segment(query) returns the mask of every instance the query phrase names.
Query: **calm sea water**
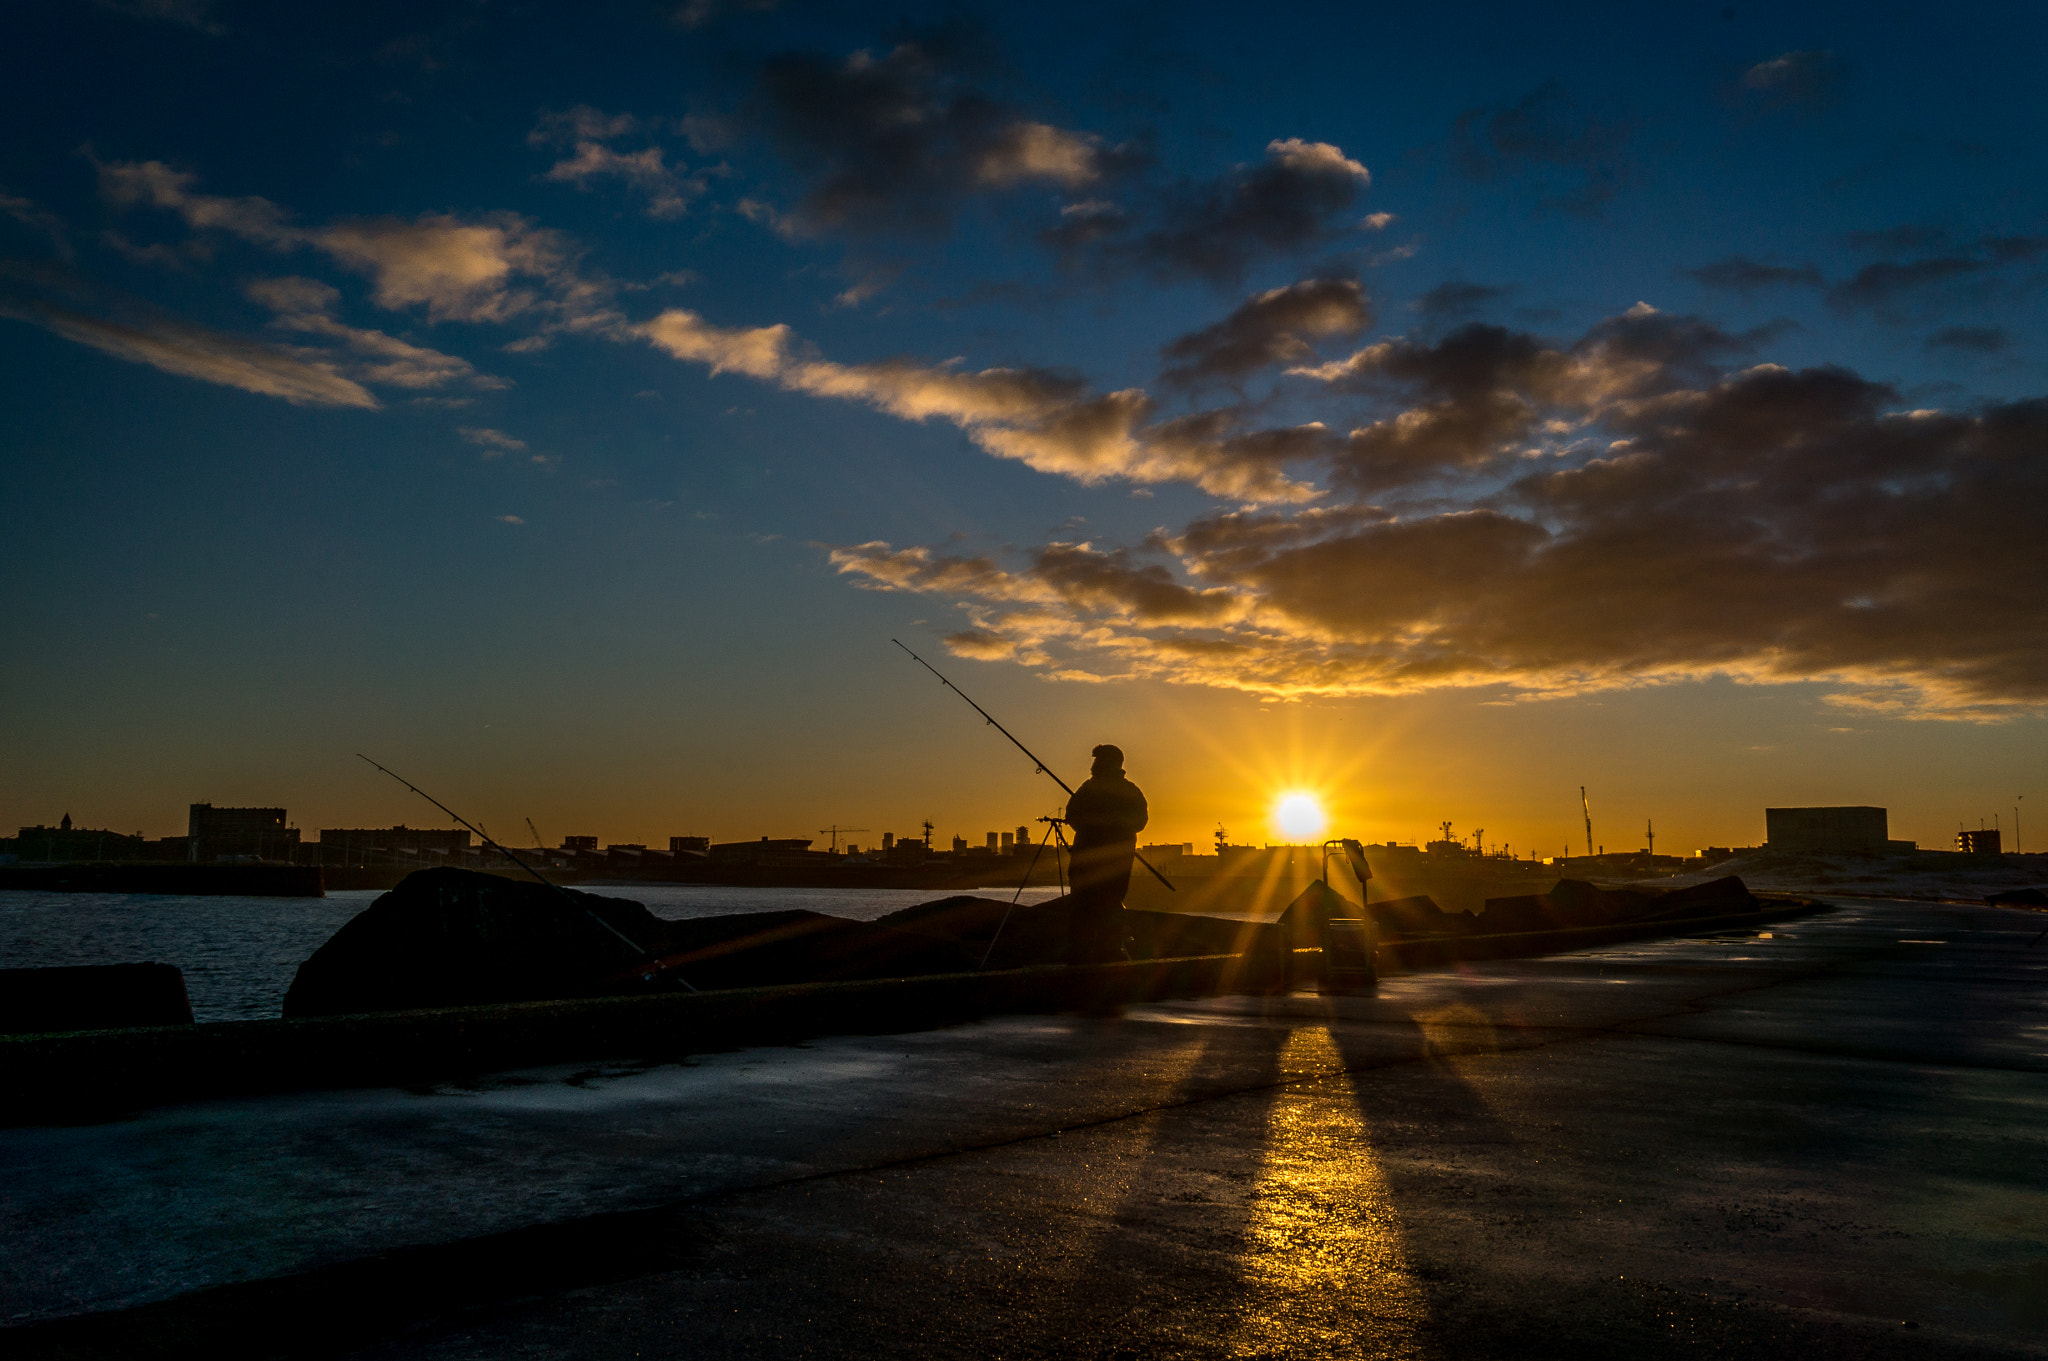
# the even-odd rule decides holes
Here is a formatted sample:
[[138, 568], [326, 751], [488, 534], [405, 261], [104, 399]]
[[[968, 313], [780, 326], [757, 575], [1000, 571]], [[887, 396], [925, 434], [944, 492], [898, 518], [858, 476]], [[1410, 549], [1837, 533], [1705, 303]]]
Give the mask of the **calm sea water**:
[[[324, 899], [57, 893], [0, 891], [0, 968], [158, 961], [180, 967], [198, 1021], [274, 1018], [299, 964], [380, 893], [375, 890], [333, 891]], [[930, 890], [733, 888], [713, 886], [628, 884], [587, 886], [587, 891], [642, 902], [657, 916], [672, 920], [755, 911], [803, 909], [864, 921], [948, 894]], [[1039, 901], [1059, 895], [1057, 887], [1024, 889], [1023, 901]], [[979, 890], [983, 895], [1009, 899], [1012, 888]]]

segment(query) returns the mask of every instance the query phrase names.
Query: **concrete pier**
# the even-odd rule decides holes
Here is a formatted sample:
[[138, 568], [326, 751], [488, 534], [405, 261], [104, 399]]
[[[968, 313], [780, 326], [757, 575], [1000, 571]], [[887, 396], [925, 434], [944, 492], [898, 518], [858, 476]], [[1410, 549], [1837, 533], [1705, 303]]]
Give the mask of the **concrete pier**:
[[1118, 1017], [1009, 1017], [906, 1035], [827, 1039], [646, 1067], [592, 1065], [505, 1073], [465, 1086], [280, 1095], [168, 1107], [107, 1125], [0, 1130], [0, 1339], [10, 1356], [163, 1354], [201, 1343], [218, 1355], [1147, 1357], [2048, 1356], [2048, 942], [2026, 949], [2048, 916], [2016, 910], [1841, 900], [1833, 911], [1744, 936], [1659, 941], [1390, 977], [1372, 997], [1229, 997], [1135, 1007]]

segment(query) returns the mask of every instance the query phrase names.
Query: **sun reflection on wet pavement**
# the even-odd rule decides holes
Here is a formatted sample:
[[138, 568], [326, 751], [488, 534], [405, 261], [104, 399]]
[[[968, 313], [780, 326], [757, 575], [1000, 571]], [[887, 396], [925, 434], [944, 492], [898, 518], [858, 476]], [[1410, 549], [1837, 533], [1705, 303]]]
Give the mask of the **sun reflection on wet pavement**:
[[[1288, 1088], [1277, 1094], [1268, 1113], [1265, 1155], [1253, 1191], [1244, 1237], [1241, 1310], [1227, 1344], [1228, 1355], [1245, 1358], [1339, 1356], [1421, 1357], [1430, 1314], [1405, 1252], [1401, 1225], [1363, 1114], [1347, 1102], [1336, 1106], [1312, 1090]], [[1305, 1026], [1292, 1032], [1282, 1053], [1283, 1067], [1333, 1069], [1343, 1062], [1327, 1029]], [[1360, 1325], [1374, 1329], [1373, 1336], [1359, 1336]]]

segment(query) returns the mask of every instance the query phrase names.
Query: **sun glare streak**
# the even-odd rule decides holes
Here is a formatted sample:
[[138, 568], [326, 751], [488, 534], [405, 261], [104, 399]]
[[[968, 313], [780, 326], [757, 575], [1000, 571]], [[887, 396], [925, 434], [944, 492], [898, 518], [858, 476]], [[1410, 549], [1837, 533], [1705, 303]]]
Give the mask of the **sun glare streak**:
[[[1268, 1115], [1265, 1157], [1249, 1208], [1241, 1270], [1244, 1311], [1225, 1347], [1232, 1356], [1413, 1355], [1429, 1315], [1428, 1303], [1413, 1274], [1389, 1184], [1374, 1155], [1363, 1116], [1349, 1100], [1334, 1109], [1312, 1089], [1287, 1088], [1276, 1097]], [[1307, 1027], [1293, 1032], [1282, 1055], [1283, 1071], [1340, 1069], [1343, 1061], [1327, 1031]], [[1355, 1331], [1361, 1318], [1371, 1320], [1378, 1336], [1361, 1339]]]

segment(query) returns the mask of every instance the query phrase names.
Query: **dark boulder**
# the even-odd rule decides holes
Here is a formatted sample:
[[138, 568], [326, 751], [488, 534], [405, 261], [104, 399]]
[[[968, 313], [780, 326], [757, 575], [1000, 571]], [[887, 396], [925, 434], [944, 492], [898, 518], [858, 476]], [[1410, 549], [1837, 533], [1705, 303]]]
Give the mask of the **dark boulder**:
[[639, 903], [453, 868], [416, 871], [348, 922], [301, 965], [283, 1003], [284, 1016], [297, 1017], [555, 999], [631, 988], [616, 981], [658, 948], [668, 926]]
[[873, 926], [949, 944], [959, 951], [968, 968], [979, 967], [985, 957], [989, 968], [1010, 968], [1066, 962], [1071, 942], [1071, 899], [1065, 896], [1040, 903], [1013, 903], [969, 895], [958, 895], [907, 908], [878, 919]]
[[1416, 895], [1369, 904], [1368, 910], [1382, 937], [1388, 939], [1407, 939], [1466, 934], [1478, 929], [1474, 916], [1465, 912], [1444, 912], [1429, 895]]
[[1988, 895], [1984, 900], [1988, 905], [2014, 907], [2037, 908], [2048, 907], [2048, 893], [2039, 888], [2023, 888]]
[[663, 924], [673, 933], [662, 943], [663, 954], [642, 971], [655, 987], [679, 975], [695, 988], [705, 990], [839, 980], [870, 979], [954, 972], [972, 968], [981, 952], [939, 930], [919, 932], [896, 928], [888, 919], [866, 923], [804, 911], [748, 913]]
[[1726, 876], [1707, 882], [1666, 892], [1654, 898], [1636, 920], [1660, 920], [1737, 915], [1761, 910], [1763, 905], [1737, 876]]
[[180, 969], [166, 963], [140, 963], [115, 965], [0, 969], [0, 1033], [24, 1034], [193, 1024], [193, 1015]]
[[[915, 906], [879, 919], [875, 925], [955, 943], [974, 967], [1009, 968], [1065, 963], [1071, 943], [1071, 901], [1067, 896], [1037, 903], [1019, 903], [962, 895]], [[1125, 909], [1122, 915], [1127, 953], [1135, 960], [1243, 953], [1255, 949], [1272, 924], [1184, 913]]]

